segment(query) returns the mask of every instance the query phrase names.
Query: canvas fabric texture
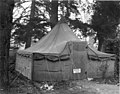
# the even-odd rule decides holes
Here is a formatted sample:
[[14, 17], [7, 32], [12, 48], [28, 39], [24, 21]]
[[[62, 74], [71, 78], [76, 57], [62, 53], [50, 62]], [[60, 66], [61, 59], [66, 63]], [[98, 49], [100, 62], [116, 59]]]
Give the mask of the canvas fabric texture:
[[108, 58], [115, 59], [115, 54], [110, 54], [99, 51], [98, 50], [94, 48], [89, 45], [88, 45], [86, 50], [88, 54], [91, 58], [95, 58], [98, 59], [96, 58], [103, 59], [107, 58], [110, 59]]
[[52, 29], [53, 30], [49, 32], [51, 33], [49, 33], [44, 37], [37, 43], [31, 47], [28, 47], [30, 48], [24, 50], [24, 51], [25, 52], [21, 51], [19, 51], [20, 54], [20, 52], [24, 54], [24, 52], [38, 53], [61, 53], [65, 47], [66, 43], [70, 41], [80, 41], [75, 35], [66, 23], [59, 23]]
[[[92, 58], [96, 58], [100, 57], [100, 59], [104, 58], [106, 59], [116, 56], [112, 54], [109, 54], [98, 51], [95, 49], [89, 46], [86, 41], [80, 41], [80, 39], [78, 39], [70, 28], [65, 22], [61, 21], [60, 21], [50, 32], [37, 43], [34, 45], [24, 50], [20, 50], [17, 52], [16, 69], [17, 70], [25, 76], [31, 79], [38, 81], [48, 81], [52, 80], [53, 81], [59, 80], [77, 79], [84, 79], [86, 75], [85, 74], [87, 68], [86, 67], [89, 60], [88, 60], [91, 55]], [[73, 69], [78, 69], [80, 68], [81, 70], [81, 74], [75, 74], [73, 73]], [[58, 78], [59, 76], [59, 79]]]
[[57, 55], [70, 54], [68, 51], [70, 50], [69, 47], [74, 47], [71, 50], [75, 49], [81, 51], [82, 51], [86, 50], [89, 56], [91, 56], [95, 58], [98, 57], [102, 58], [106, 58], [114, 56], [113, 54], [109, 54], [98, 51], [94, 48], [89, 45], [87, 47], [87, 42], [85, 41], [80, 41], [80, 39], [76, 37], [72, 30], [70, 28], [65, 22], [65, 20], [61, 19], [52, 30], [37, 43], [34, 45], [24, 50], [19, 50], [18, 53], [24, 56], [25, 55], [29, 55], [34, 53], [38, 53], [46, 55], [51, 55], [49, 56], [55, 55], [55, 56]]

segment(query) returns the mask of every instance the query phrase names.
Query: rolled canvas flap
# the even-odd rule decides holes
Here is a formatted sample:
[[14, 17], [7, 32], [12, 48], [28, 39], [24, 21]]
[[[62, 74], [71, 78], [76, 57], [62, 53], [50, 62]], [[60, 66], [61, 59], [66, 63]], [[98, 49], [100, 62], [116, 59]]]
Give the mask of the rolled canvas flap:
[[61, 55], [60, 58], [61, 62], [62, 61], [70, 59], [70, 55], [68, 54], [64, 54], [66, 55]]
[[59, 61], [59, 56], [54, 56], [50, 55], [52, 56], [48, 55], [50, 56], [46, 56], [46, 59], [50, 61], [57, 62], [55, 61]]
[[53, 55], [49, 54], [48, 56], [46, 53], [46, 55], [38, 53], [34, 53], [33, 55], [33, 59], [36, 60], [41, 60], [46, 59], [46, 60], [55, 62], [58, 61], [62, 61], [70, 59], [70, 55], [69, 54], [57, 55]]
[[36, 60], [41, 60], [45, 59], [45, 55], [37, 53], [34, 53], [33, 55], [33, 59]]

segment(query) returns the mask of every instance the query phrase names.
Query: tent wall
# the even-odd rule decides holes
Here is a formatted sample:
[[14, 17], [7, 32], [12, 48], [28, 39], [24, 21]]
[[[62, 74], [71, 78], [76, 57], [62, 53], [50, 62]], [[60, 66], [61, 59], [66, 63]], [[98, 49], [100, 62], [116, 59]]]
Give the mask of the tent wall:
[[[84, 47], [80, 47], [82, 46], [78, 43], [80, 42], [68, 42], [65, 47], [62, 53], [58, 54], [60, 55], [58, 56], [55, 54], [42, 55], [39, 53], [29, 54], [27, 57], [25, 53], [24, 56], [17, 54], [16, 65], [16, 70], [21, 73], [25, 76], [35, 81], [54, 81], [69, 80], [84, 79], [85, 77], [85, 67], [84, 60], [82, 58], [84, 57], [82, 53], [73, 53], [73, 50], [77, 50], [82, 51]], [[78, 72], [74, 73], [74, 72], [79, 70], [80, 68], [80, 72]], [[74, 45], [76, 46], [73, 46]]]
[[[86, 65], [85, 65], [88, 61], [87, 57], [87, 53], [85, 52], [86, 42], [83, 42], [82, 46], [79, 42], [68, 42], [65, 47], [63, 51], [60, 56], [61, 58], [62, 56], [62, 59], [60, 58], [56, 61], [53, 62], [53, 61], [48, 60], [44, 58], [40, 58], [40, 59], [38, 58], [43, 56], [40, 56], [40, 54], [34, 54], [37, 58], [34, 59], [33, 64], [33, 80], [38, 81], [53, 81], [70, 80], [74, 80], [78, 79], [78, 80], [87, 78], [86, 77], [85, 73], [86, 71]], [[67, 60], [65, 55], [68, 55], [69, 56], [69, 60], [67, 57]], [[36, 56], [38, 55], [38, 57]], [[48, 56], [47, 57], [48, 59]]]
[[87, 42], [83, 41], [78, 42], [76, 41], [71, 41], [67, 43], [69, 48], [72, 54], [72, 51], [86, 51]]
[[72, 60], [71, 58], [73, 65], [72, 63], [73, 69], [74, 70], [75, 69], [79, 69], [82, 71], [79, 73], [73, 73], [72, 75], [72, 79], [76, 79], [80, 80], [81, 79], [85, 79], [87, 77], [86, 72], [86, 65], [88, 61], [87, 54], [85, 51], [79, 51], [81, 52], [77, 51], [73, 51], [73, 53], [71, 55]]
[[87, 53], [86, 50], [87, 42], [83, 41], [79, 42], [74, 42], [76, 41], [72, 42], [67, 43], [69, 44], [69, 48], [71, 51], [70, 50], [71, 54], [71, 58], [73, 65], [72, 63], [73, 67], [72, 69], [74, 70], [75, 69], [79, 69], [82, 71], [79, 73], [74, 73], [72, 74], [72, 78], [70, 79], [76, 79], [80, 80], [81, 79], [85, 79], [86, 77], [86, 73], [85, 75], [86, 71], [86, 65], [88, 61]]
[[[36, 81], [55, 81], [70, 80], [77, 80], [84, 79], [86, 78], [85, 71], [85, 66], [83, 61], [81, 62], [74, 62], [76, 61], [71, 59], [69, 60], [55, 62], [51, 62], [46, 60], [35, 61], [37, 60], [34, 61], [33, 74], [33, 80]], [[78, 73], [74, 73], [74, 69], [78, 70], [79, 69], [82, 71]]]
[[53, 62], [43, 59], [45, 60], [34, 60], [33, 65], [34, 63], [33, 68], [33, 80], [36, 81], [55, 81], [68, 80], [71, 75], [72, 71], [69, 71], [73, 68], [72, 67], [70, 60], [60, 61]]
[[76, 51], [83, 52], [81, 51], [86, 51], [87, 42], [86, 41], [82, 41], [80, 42], [70, 42], [71, 47], [70, 45], [71, 49], [71, 50]]
[[105, 68], [107, 62], [107, 67], [105, 75], [105, 77], [109, 77], [114, 76], [114, 67], [115, 61], [111, 60], [109, 60], [106, 62], [101, 62], [97, 60], [92, 61], [94, 60], [89, 60], [89, 62], [87, 64], [87, 77], [90, 78], [101, 78], [103, 76], [103, 72]]
[[17, 71], [26, 77], [30, 79], [32, 79], [32, 63], [33, 59], [32, 61], [32, 55], [24, 56], [23, 56], [19, 54], [17, 54], [16, 59], [16, 63], [15, 67], [16, 71]]
[[[96, 60], [95, 61], [91, 60], [88, 60], [88, 53], [86, 50], [87, 43], [85, 42], [74, 42], [71, 41], [67, 42], [62, 52], [58, 54], [59, 53], [33, 53], [17, 54], [16, 63], [16, 70], [21, 73], [25, 76], [35, 81], [53, 81], [70, 80], [74, 80], [79, 79], [77, 80], [84, 79], [87, 77], [98, 78], [102, 77], [103, 73], [102, 65], [103, 67], [105, 64], [105, 62], [101, 62]], [[114, 61], [110, 60], [107, 63], [107, 71], [105, 75], [106, 77], [114, 75]], [[87, 71], [87, 75], [86, 73]]]

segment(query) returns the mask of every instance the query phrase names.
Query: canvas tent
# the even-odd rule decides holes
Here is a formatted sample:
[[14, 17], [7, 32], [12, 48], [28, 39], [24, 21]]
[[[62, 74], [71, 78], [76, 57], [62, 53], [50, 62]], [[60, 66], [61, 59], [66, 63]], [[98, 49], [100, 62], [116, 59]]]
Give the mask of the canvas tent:
[[88, 57], [89, 61], [86, 66], [87, 66], [87, 77], [92, 78], [100, 78], [104, 76], [104, 77], [108, 77], [112, 76], [113, 78], [114, 74], [114, 71], [115, 67], [114, 69], [115, 61], [115, 55], [113, 54], [104, 53], [99, 51], [92, 47], [88, 45], [87, 49]]
[[[88, 55], [96, 57], [96, 52], [98, 55], [98, 56], [106, 58], [114, 56], [114, 55], [103, 53], [96, 50], [92, 49], [88, 46], [87, 47], [87, 42], [83, 41], [81, 41], [74, 35], [72, 31], [66, 23], [61, 20], [51, 31], [50, 33], [49, 33], [39, 41], [39, 42], [32, 46], [24, 50], [20, 50], [17, 52], [16, 65], [16, 70], [21, 73], [25, 76], [32, 80], [39, 81], [58, 81], [65, 80], [78, 79], [82, 79], [86, 78], [86, 76], [85, 72], [87, 71]], [[88, 49], [89, 48], [91, 49]]]

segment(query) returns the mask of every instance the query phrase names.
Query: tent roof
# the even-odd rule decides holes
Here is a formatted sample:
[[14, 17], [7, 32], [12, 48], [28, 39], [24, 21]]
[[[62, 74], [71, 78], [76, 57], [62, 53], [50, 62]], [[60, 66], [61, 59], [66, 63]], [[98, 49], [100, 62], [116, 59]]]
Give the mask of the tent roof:
[[63, 50], [65, 46], [68, 41], [80, 41], [78, 37], [77, 39], [77, 35], [76, 37], [70, 28], [65, 22], [63, 19], [50, 31], [52, 32], [50, 32], [39, 41], [39, 42], [32, 46], [24, 50], [25, 52], [29, 52], [34, 53], [34, 52], [41, 53], [61, 53]]
[[[28, 54], [34, 53], [49, 54], [47, 53], [52, 54], [57, 54], [61, 53], [64, 49], [66, 45], [66, 43], [71, 42], [69, 41], [73, 41], [81, 43], [82, 45], [86, 45], [82, 42], [81, 42], [79, 38], [77, 38], [68, 25], [67, 25], [65, 20], [63, 19], [61, 19], [55, 27], [45, 36], [37, 43], [34, 45], [24, 50], [18, 51], [18, 53], [25, 54], [23, 53]], [[89, 46], [88, 44], [88, 48], [87, 51], [89, 56], [98, 57], [111, 57], [115, 55], [113, 54], [109, 54], [98, 51], [94, 48]]]
[[99, 51], [96, 49], [88, 45], [88, 51], [87, 49], [88, 53], [89, 57], [90, 56], [102, 58], [114, 57], [116, 55], [114, 54], [110, 54]]

